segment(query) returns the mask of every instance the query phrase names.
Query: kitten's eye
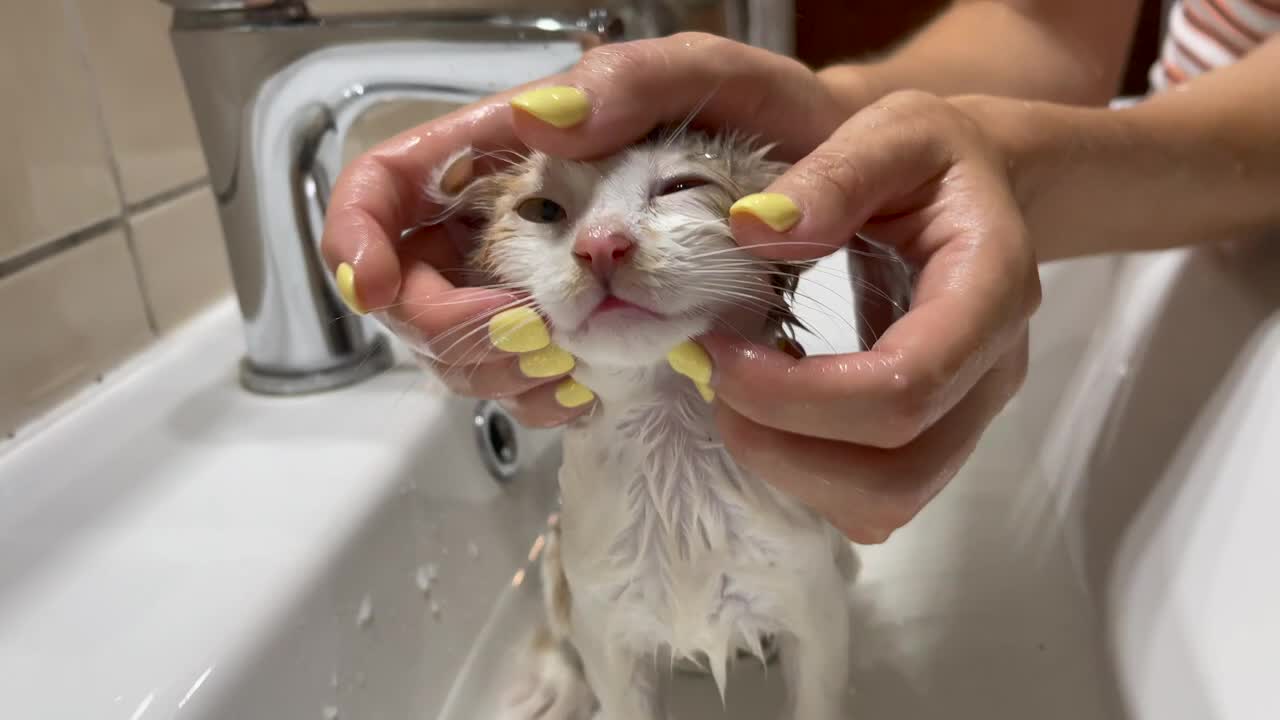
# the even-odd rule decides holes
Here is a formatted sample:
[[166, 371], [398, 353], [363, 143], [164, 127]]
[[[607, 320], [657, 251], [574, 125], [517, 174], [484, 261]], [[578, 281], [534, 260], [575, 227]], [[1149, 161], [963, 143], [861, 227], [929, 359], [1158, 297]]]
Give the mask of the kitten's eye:
[[693, 176], [680, 177], [667, 181], [659, 187], [656, 196], [665, 196], [704, 186], [710, 183], [705, 179]]
[[566, 214], [562, 206], [549, 199], [535, 197], [524, 200], [517, 207], [517, 214], [524, 219], [536, 223], [545, 224], [554, 223], [564, 219]]

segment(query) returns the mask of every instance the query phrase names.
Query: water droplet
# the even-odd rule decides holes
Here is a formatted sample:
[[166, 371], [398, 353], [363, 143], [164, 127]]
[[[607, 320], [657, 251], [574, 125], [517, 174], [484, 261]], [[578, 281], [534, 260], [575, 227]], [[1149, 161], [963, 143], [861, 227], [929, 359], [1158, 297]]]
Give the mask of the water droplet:
[[433, 580], [431, 575], [428, 571], [428, 566], [419, 566], [415, 573], [415, 583], [418, 588], [424, 595], [430, 592]]
[[356, 615], [356, 621], [359, 627], [364, 628], [368, 626], [373, 621], [373, 609], [372, 600], [370, 594], [366, 593], [362, 599]]
[[331, 672], [330, 681], [331, 688], [336, 689], [339, 687], [339, 676], [336, 670]]
[[480, 552], [478, 546], [473, 542], [468, 542], [467, 547], [467, 552], [469, 556], [473, 559], [478, 558]]
[[339, 712], [337, 706], [324, 706], [322, 713], [323, 720], [338, 720], [339, 716]]
[[436, 602], [432, 601], [429, 607], [431, 615], [436, 619], [439, 620], [442, 612], [441, 606]]

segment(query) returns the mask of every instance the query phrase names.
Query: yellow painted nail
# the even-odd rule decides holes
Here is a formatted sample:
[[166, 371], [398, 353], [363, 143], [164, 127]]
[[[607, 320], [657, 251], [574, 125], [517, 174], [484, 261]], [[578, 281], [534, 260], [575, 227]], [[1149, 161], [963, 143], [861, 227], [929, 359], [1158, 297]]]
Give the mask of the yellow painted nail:
[[695, 383], [695, 386], [705, 402], [710, 403], [715, 399], [715, 391], [708, 385], [704, 383]]
[[507, 310], [493, 316], [489, 323], [489, 337], [494, 346], [504, 351], [521, 353], [544, 349], [550, 344], [550, 336], [547, 328], [541, 317], [532, 308], [520, 307]]
[[532, 378], [541, 378], [552, 377], [565, 374], [571, 371], [575, 365], [575, 359], [571, 354], [556, 345], [552, 344], [542, 349], [523, 353], [519, 355], [518, 364], [521, 371], [525, 376]]
[[364, 315], [365, 311], [359, 301], [356, 294], [354, 269], [350, 264], [343, 262], [337, 268], [335, 274], [336, 285], [343, 300], [352, 311], [360, 315]]
[[585, 93], [576, 88], [568, 86], [552, 86], [527, 91], [516, 96], [510, 100], [510, 105], [526, 112], [541, 120], [558, 128], [567, 128], [579, 124], [588, 117], [591, 108], [589, 99]]
[[786, 196], [778, 193], [759, 193], [742, 197], [730, 207], [730, 215], [748, 214], [757, 218], [776, 231], [783, 232], [794, 226], [801, 217], [800, 210], [792, 200]]
[[709, 385], [711, 379], [712, 367], [710, 357], [703, 348], [693, 341], [689, 340], [682, 343], [670, 351], [667, 356], [669, 364], [675, 372], [689, 378], [696, 384]]
[[576, 408], [591, 402], [595, 397], [594, 393], [588, 388], [572, 378], [567, 378], [558, 385], [555, 391], [555, 398], [560, 405], [567, 408]]

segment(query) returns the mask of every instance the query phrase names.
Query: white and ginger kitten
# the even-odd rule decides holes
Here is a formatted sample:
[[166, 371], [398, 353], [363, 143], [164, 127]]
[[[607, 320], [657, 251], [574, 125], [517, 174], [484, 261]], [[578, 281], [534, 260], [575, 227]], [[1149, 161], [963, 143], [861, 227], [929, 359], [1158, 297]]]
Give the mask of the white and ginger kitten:
[[572, 377], [595, 393], [599, 406], [564, 431], [560, 515], [543, 555], [543, 581], [548, 617], [528, 655], [522, 690], [509, 698], [505, 717], [532, 720], [658, 720], [668, 716], [663, 688], [672, 661], [690, 659], [708, 668], [723, 696], [728, 662], [742, 653], [763, 657], [768, 640], [778, 648], [794, 720], [842, 719], [848, 679], [848, 586], [857, 565], [849, 542], [819, 516], [737, 466], [717, 436], [709, 390], [672, 371], [667, 352], [712, 329], [764, 343], [785, 342], [794, 319], [787, 307], [800, 268], [756, 258], [735, 245], [727, 222], [729, 207], [739, 197], [761, 191], [787, 167], [735, 134], [662, 133], [602, 161], [569, 162], [534, 153], [499, 173], [480, 177], [457, 193], [444, 193], [438, 171], [429, 190], [440, 203], [477, 218], [482, 229], [473, 265], [502, 286], [521, 289], [550, 326], [553, 341], [577, 358]]

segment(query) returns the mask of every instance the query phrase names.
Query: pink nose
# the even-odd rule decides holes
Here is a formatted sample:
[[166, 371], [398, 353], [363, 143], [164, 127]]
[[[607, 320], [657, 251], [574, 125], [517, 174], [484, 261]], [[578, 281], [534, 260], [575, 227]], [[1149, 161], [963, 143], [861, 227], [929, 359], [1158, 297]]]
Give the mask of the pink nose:
[[617, 230], [598, 227], [592, 227], [579, 234], [574, 243], [573, 252], [575, 256], [590, 266], [597, 278], [606, 279], [611, 276], [619, 264], [625, 261], [634, 246], [634, 242], [628, 234]]

